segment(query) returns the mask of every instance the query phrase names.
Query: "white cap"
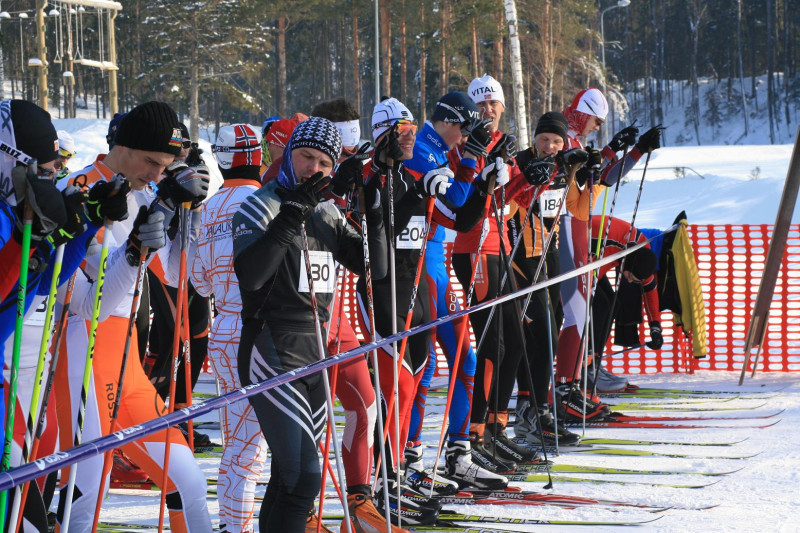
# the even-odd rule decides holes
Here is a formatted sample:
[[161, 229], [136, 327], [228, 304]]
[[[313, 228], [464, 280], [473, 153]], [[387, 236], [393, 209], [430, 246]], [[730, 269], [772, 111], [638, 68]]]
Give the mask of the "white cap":
[[576, 107], [576, 110], [599, 118], [605, 120], [608, 113], [608, 105], [605, 97], [597, 88], [591, 88], [582, 92]]
[[371, 125], [372, 123], [372, 132], [373, 140], [376, 140], [392, 126], [395, 121], [400, 120], [406, 120], [413, 121], [414, 117], [405, 105], [395, 98], [387, 98], [378, 103], [373, 110]]
[[240, 166], [261, 166], [261, 138], [259, 129], [247, 124], [233, 124], [220, 128], [216, 142], [212, 147], [218, 166], [224, 170]]
[[58, 130], [57, 133], [58, 141], [58, 145], [59, 151], [63, 150], [73, 155], [76, 153], [74, 141], [72, 137], [67, 131], [63, 130]]
[[499, 101], [505, 106], [504, 92], [499, 82], [490, 75], [486, 74], [482, 77], [473, 79], [468, 88], [468, 93], [472, 100], [477, 104], [484, 101]]

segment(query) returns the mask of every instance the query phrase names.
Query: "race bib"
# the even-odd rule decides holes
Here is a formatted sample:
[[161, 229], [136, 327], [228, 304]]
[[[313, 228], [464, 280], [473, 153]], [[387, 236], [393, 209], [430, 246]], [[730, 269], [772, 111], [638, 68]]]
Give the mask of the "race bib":
[[400, 234], [396, 236], [396, 249], [420, 249], [426, 236], [425, 216], [412, 216], [409, 222]]
[[29, 312], [24, 320], [24, 324], [31, 326], [44, 327], [46, 319], [46, 310], [47, 300], [45, 297], [38, 306], [33, 312]]
[[563, 190], [550, 190], [548, 189], [542, 193], [539, 199], [540, 203], [540, 208], [542, 216], [552, 218], [557, 214], [560, 204], [563, 198]]
[[[332, 254], [326, 251], [309, 251], [309, 257], [311, 265], [311, 277], [315, 293], [333, 293], [335, 289], [336, 274], [334, 260]], [[301, 249], [300, 254], [300, 271], [298, 288], [298, 292], [305, 293], [310, 292], [304, 255]]]

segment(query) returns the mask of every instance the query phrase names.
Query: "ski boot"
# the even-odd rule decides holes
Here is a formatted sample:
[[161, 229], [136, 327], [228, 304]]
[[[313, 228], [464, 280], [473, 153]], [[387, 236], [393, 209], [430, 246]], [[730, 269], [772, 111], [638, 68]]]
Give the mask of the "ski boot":
[[[376, 531], [386, 531], [386, 518], [379, 513], [372, 500], [369, 496], [362, 494], [357, 493], [348, 495], [347, 500], [348, 507], [350, 514], [352, 529], [353, 533], [372, 533]], [[391, 529], [391, 533], [408, 533], [408, 530], [404, 529], [392, 524]], [[344, 532], [348, 531], [346, 522], [343, 520], [339, 531]]]
[[435, 481], [431, 472], [425, 469], [422, 460], [422, 448], [421, 444], [414, 445], [410, 441], [405, 448], [406, 470], [404, 484], [408, 487], [428, 497], [436, 497], [449, 496], [457, 493], [459, 489], [458, 484], [454, 481], [442, 475], [437, 474]]
[[471, 441], [450, 441], [447, 446], [444, 471], [447, 476], [457, 482], [460, 488], [465, 489], [496, 490], [504, 490], [508, 484], [507, 478], [491, 471], [473, 462], [474, 455], [471, 451]]

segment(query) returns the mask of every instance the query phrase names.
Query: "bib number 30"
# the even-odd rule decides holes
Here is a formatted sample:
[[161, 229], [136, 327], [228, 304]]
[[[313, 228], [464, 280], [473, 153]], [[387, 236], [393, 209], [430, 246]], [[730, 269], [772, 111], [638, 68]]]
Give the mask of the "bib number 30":
[[[309, 250], [309, 255], [311, 270], [311, 277], [315, 293], [333, 293], [335, 289], [335, 267], [333, 257], [330, 252]], [[304, 293], [310, 293], [305, 260], [301, 250], [298, 291]]]

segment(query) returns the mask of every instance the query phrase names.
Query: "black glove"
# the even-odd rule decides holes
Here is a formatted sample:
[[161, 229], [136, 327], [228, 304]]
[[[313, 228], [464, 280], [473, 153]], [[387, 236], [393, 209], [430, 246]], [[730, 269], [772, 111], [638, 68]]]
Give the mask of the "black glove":
[[210, 180], [208, 169], [203, 165], [196, 167], [189, 167], [186, 163], [178, 161], [168, 166], [165, 172], [165, 176], [158, 184], [157, 196], [168, 206], [173, 209], [182, 203], [191, 202], [191, 209], [199, 207], [208, 194]]
[[192, 167], [203, 165], [204, 163], [201, 157], [203, 150], [199, 148], [197, 143], [192, 142], [190, 150], [185, 160], [186, 164]]
[[127, 219], [128, 213], [127, 195], [130, 190], [130, 182], [118, 173], [110, 182], [104, 181], [99, 181], [94, 184], [89, 191], [86, 206], [87, 215], [91, 223], [99, 227], [103, 225], [105, 220], [120, 221]]
[[306, 180], [302, 183], [297, 185], [294, 190], [287, 192], [283, 199], [279, 212], [291, 221], [295, 227], [309, 218], [318, 204], [324, 197], [330, 187], [331, 181], [330, 177], [324, 176], [322, 172], [318, 172]]
[[659, 321], [653, 321], [649, 323], [651, 341], [647, 342], [646, 345], [649, 348], [653, 350], [659, 350], [662, 346], [664, 341], [663, 339], [661, 326]]
[[368, 151], [370, 147], [370, 143], [365, 143], [357, 152], [343, 161], [337, 169], [332, 179], [332, 183], [331, 187], [334, 195], [341, 197], [348, 193], [351, 187], [363, 174], [364, 164], [370, 157]]
[[491, 135], [488, 129], [488, 125], [491, 124], [491, 120], [472, 119], [466, 126], [462, 127], [462, 135], [467, 136], [468, 138], [465, 145], [465, 151], [477, 157], [487, 157], [487, 149], [492, 140]]
[[497, 157], [502, 158], [504, 162], [508, 163], [517, 156], [518, 151], [517, 144], [517, 138], [513, 135], [504, 134], [496, 144], [487, 158], [488, 161], [494, 161]]
[[528, 183], [534, 186], [542, 186], [548, 184], [556, 168], [553, 156], [549, 156], [540, 160], [530, 159], [521, 168], [522, 172]]
[[592, 171], [586, 167], [582, 167], [578, 169], [575, 175], [575, 180], [579, 187], [583, 187], [588, 182], [593, 183], [592, 175]]
[[23, 239], [24, 221], [24, 215], [26, 204], [33, 213], [31, 231], [31, 248], [35, 247], [40, 241], [64, 225], [67, 220], [67, 213], [61, 193], [49, 177], [40, 176], [31, 167], [17, 166], [12, 171], [12, 180], [17, 200], [17, 205], [15, 209], [15, 227], [13, 231], [13, 237], [20, 245]]
[[389, 166], [388, 161], [391, 160], [393, 167], [398, 166], [404, 155], [402, 150], [399, 145], [398, 139], [399, 137], [396, 125], [394, 125], [382, 138], [375, 148], [372, 160], [372, 165], [373, 171], [377, 174], [383, 174], [388, 170]]
[[588, 148], [588, 159], [585, 167], [590, 169], [594, 171], [599, 171], [602, 165], [603, 158], [602, 157], [601, 152], [593, 148]]
[[[130, 266], [135, 267], [139, 265], [140, 258], [143, 247], [148, 249], [147, 258], [154, 251], [165, 246], [167, 241], [164, 213], [156, 209], [141, 206], [133, 225], [132, 231], [129, 235], [128, 242], [125, 253], [126, 259]], [[157, 199], [154, 204], [158, 202]]]
[[639, 129], [633, 125], [627, 127], [616, 133], [608, 144], [608, 145], [615, 153], [623, 150], [627, 147], [633, 146], [636, 141], [636, 137], [639, 133]]
[[85, 211], [84, 203], [87, 201], [87, 195], [82, 190], [70, 184], [62, 193], [65, 208], [67, 217], [64, 225], [49, 236], [48, 239], [54, 248], [69, 241], [76, 236], [86, 231], [86, 224], [84, 215]]
[[658, 125], [650, 129], [640, 136], [636, 146], [642, 154], [646, 154], [661, 147], [660, 143], [661, 131], [665, 128], [660, 125]]
[[576, 164], [581, 164], [587, 162], [589, 158], [589, 154], [585, 151], [579, 148], [574, 148], [572, 149], [558, 152], [556, 156], [556, 161], [562, 168], [572, 166]]

